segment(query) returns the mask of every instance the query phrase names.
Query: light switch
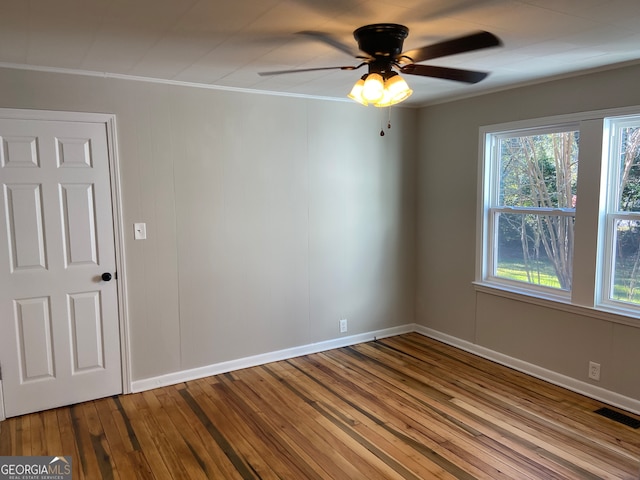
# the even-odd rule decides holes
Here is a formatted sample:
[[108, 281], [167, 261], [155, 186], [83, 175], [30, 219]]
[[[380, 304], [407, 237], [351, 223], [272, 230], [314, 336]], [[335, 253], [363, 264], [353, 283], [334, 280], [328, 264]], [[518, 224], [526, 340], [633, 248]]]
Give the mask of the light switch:
[[142, 240], [146, 239], [146, 223], [134, 223], [134, 238], [137, 240]]

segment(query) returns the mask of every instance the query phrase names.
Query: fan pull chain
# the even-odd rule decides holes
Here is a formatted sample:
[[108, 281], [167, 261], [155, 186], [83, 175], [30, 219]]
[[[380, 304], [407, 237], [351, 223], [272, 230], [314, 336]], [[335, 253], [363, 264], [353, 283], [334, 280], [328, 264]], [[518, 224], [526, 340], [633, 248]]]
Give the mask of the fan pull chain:
[[[391, 106], [389, 106], [388, 109], [388, 114], [389, 112], [388, 118], [387, 129], [391, 129]], [[385, 136], [384, 128], [385, 127], [381, 126], [380, 136]]]

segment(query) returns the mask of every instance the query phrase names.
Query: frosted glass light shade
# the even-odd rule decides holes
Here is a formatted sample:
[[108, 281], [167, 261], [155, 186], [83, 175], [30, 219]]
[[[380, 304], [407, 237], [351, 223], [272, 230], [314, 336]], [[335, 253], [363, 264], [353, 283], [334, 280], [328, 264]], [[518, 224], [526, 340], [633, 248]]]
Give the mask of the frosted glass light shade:
[[362, 98], [369, 103], [373, 103], [377, 102], [383, 98], [384, 92], [384, 82], [383, 78], [380, 74], [376, 73], [369, 74], [364, 82], [362, 93]]
[[388, 79], [385, 83], [385, 90], [387, 93], [389, 100], [389, 105], [393, 105], [401, 102], [407, 99], [413, 92], [409, 87], [405, 80], [399, 75], [394, 75]]
[[353, 100], [366, 106], [368, 105], [368, 102], [364, 99], [362, 95], [363, 89], [365, 82], [363, 78], [360, 78], [354, 85], [351, 91], [347, 96]]

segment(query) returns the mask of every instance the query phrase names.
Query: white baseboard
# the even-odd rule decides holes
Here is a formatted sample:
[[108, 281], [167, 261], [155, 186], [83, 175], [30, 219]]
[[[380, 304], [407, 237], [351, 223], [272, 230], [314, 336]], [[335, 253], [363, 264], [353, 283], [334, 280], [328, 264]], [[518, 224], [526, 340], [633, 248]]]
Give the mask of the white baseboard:
[[376, 338], [382, 338], [411, 332], [415, 330], [415, 325], [411, 324], [403, 326], [355, 335], [325, 341], [257, 355], [219, 363], [206, 366], [167, 374], [155, 377], [133, 381], [131, 385], [131, 392], [134, 393], [215, 375], [230, 372], [236, 370], [265, 364], [271, 362], [283, 360], [301, 356], [370, 341]]
[[426, 336], [503, 365], [575, 392], [640, 415], [640, 401], [564, 375], [506, 355], [455, 337], [440, 332], [420, 325], [415, 325], [415, 331]]
[[[171, 385], [273, 362], [370, 341], [376, 338], [382, 338], [412, 332], [416, 332], [444, 343], [554, 384], [575, 392], [640, 415], [640, 401], [590, 384], [506, 355], [472, 343], [417, 324], [408, 324], [403, 326], [334, 339], [238, 359], [134, 381], [130, 384], [132, 393]], [[2, 405], [0, 401], [0, 419], [2, 419]]]
[[[624, 396], [616, 393], [503, 354], [444, 333], [416, 324], [407, 325], [339, 338], [330, 340], [238, 359], [135, 381], [131, 382], [131, 393], [134, 393], [206, 377], [273, 362], [370, 341], [376, 338], [383, 338], [411, 332], [418, 333], [524, 373], [589, 397], [640, 415], [640, 400]], [[0, 421], [6, 420], [2, 391], [2, 383], [0, 380]]]

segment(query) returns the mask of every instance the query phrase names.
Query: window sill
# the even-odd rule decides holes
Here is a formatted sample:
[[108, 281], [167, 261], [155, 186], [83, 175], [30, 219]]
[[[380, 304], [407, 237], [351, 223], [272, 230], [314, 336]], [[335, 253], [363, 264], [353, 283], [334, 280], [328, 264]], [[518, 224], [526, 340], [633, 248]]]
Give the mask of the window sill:
[[610, 322], [638, 328], [640, 328], [640, 313], [615, 306], [603, 305], [596, 307], [571, 304], [568, 299], [564, 297], [540, 294], [539, 292], [534, 293], [516, 288], [476, 281], [472, 282], [476, 291], [482, 293], [496, 296], [553, 309]]

